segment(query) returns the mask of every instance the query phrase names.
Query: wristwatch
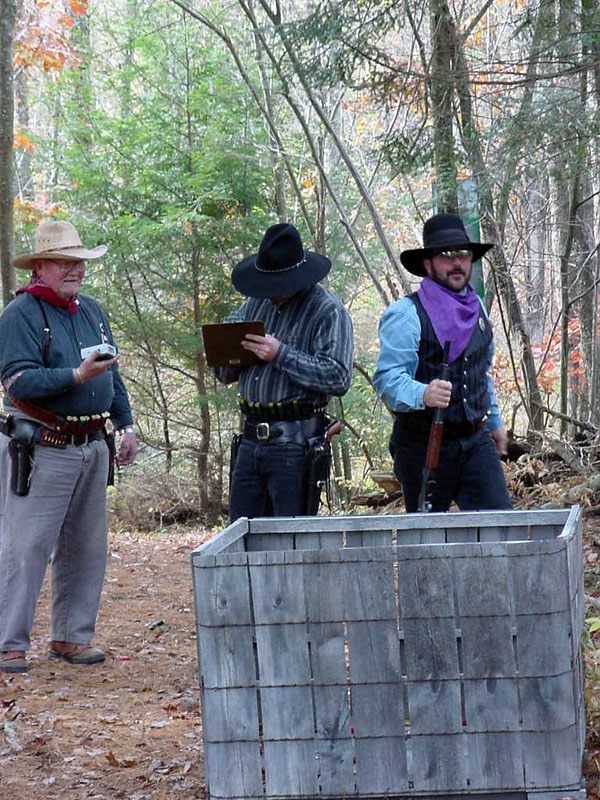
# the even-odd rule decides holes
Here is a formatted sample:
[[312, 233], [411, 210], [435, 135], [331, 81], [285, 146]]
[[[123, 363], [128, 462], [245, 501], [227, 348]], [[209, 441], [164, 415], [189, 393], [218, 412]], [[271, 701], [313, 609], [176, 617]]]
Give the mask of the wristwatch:
[[121, 435], [126, 434], [134, 434], [135, 431], [133, 426], [129, 426], [125, 426], [121, 428], [118, 429], [118, 433]]

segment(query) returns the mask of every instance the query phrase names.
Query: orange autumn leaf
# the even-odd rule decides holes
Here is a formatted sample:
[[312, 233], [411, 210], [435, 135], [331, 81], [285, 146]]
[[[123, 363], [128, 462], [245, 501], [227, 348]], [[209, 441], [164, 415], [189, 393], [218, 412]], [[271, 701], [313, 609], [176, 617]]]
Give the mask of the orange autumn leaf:
[[14, 147], [23, 149], [32, 154], [34, 151], [34, 145], [31, 139], [27, 134], [23, 133], [17, 133], [14, 138]]
[[87, 10], [87, 0], [70, 0], [70, 4], [73, 14], [85, 14]]

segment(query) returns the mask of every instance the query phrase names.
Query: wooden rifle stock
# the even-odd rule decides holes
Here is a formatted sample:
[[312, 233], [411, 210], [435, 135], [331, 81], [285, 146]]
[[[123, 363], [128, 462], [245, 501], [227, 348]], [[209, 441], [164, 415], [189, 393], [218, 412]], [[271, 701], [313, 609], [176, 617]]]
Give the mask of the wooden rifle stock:
[[[419, 500], [419, 512], [428, 513], [432, 507], [429, 495], [435, 483], [435, 471], [438, 466], [444, 426], [444, 409], [436, 408], [431, 426], [425, 463]], [[448, 339], [444, 345], [442, 360], [440, 380], [447, 380], [450, 343]]]
[[341, 421], [336, 419], [326, 428], [324, 435], [327, 442], [329, 443], [334, 435], [340, 434], [342, 426]]

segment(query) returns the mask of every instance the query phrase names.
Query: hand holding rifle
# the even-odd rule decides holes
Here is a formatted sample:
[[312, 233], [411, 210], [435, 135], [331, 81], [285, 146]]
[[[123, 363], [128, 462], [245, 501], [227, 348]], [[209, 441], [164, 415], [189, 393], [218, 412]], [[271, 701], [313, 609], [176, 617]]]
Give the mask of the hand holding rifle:
[[447, 340], [444, 346], [440, 379], [433, 380], [427, 387], [424, 397], [425, 404], [436, 409], [431, 427], [418, 507], [420, 512], [427, 513], [431, 511], [432, 507], [430, 496], [435, 484], [435, 472], [438, 465], [442, 439], [444, 409], [449, 406], [452, 385], [447, 380], [450, 341]]

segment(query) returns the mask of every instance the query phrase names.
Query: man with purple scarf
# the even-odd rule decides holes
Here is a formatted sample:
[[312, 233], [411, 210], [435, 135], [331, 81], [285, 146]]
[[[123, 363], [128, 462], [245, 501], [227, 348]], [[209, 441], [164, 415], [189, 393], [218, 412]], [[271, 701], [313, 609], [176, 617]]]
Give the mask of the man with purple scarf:
[[[423, 278], [419, 290], [389, 306], [382, 316], [379, 332], [381, 346], [374, 378], [375, 388], [396, 415], [390, 445], [394, 460], [394, 470], [402, 485], [407, 513], [417, 511], [430, 429], [436, 407], [444, 410], [444, 430], [434, 488], [430, 499], [432, 511], [447, 511], [453, 501], [463, 510], [512, 508], [499, 456], [506, 452], [507, 438], [498, 410], [489, 369], [493, 359], [493, 333], [483, 304], [469, 283], [473, 263], [494, 245], [470, 241], [461, 219], [451, 213], [437, 213], [424, 223], [422, 248], [401, 252], [401, 261], [408, 271]], [[443, 346], [450, 341], [448, 380], [440, 380]]]

